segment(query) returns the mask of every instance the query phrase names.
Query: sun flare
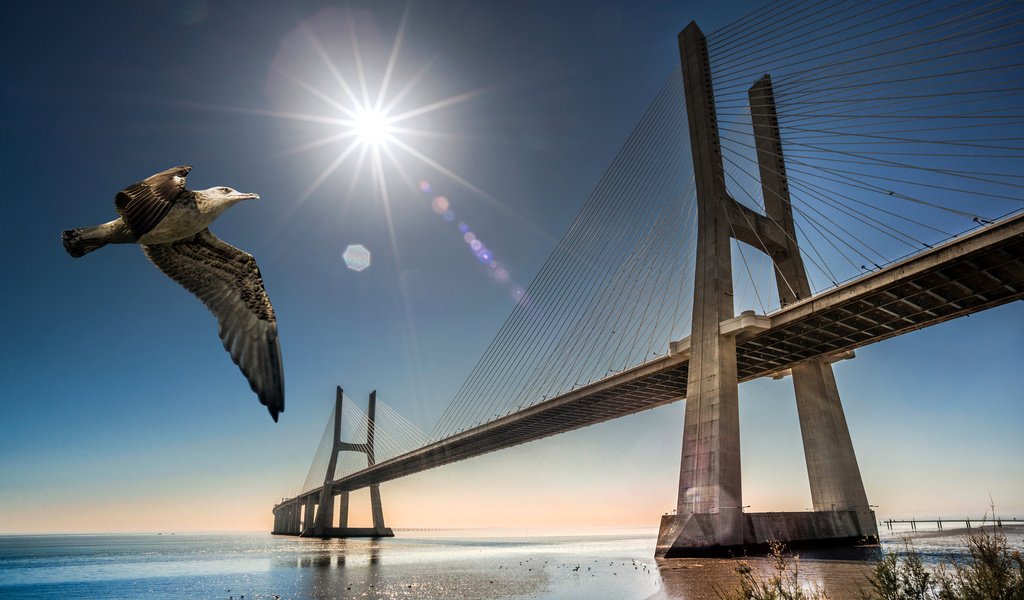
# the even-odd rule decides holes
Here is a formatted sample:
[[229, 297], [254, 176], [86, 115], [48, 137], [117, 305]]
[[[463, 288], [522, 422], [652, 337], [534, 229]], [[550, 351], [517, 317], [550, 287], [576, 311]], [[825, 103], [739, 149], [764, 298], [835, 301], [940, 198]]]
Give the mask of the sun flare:
[[[430, 79], [441, 60], [437, 57], [427, 59], [418, 67], [405, 67], [400, 60], [409, 12], [408, 6], [401, 18], [389, 51], [383, 44], [371, 43], [368, 48], [361, 46], [356, 16], [347, 11], [328, 11], [295, 29], [288, 37], [272, 66], [275, 91], [288, 99], [289, 110], [273, 110], [226, 108], [230, 110], [320, 125], [313, 138], [284, 152], [288, 156], [317, 150], [324, 165], [298, 198], [301, 203], [314, 195], [340, 169], [349, 169], [348, 183], [339, 196], [346, 207], [359, 183], [369, 182], [371, 193], [390, 210], [389, 188], [415, 191], [417, 179], [408, 172], [410, 166], [425, 166], [488, 201], [498, 203], [492, 196], [418, 146], [422, 140], [433, 140], [459, 137], [435, 128], [438, 121], [436, 114], [475, 99], [487, 91], [481, 88], [437, 99], [415, 98], [425, 89], [429, 98]], [[316, 109], [295, 110], [293, 102], [313, 102]]]
[[352, 122], [352, 129], [359, 141], [367, 146], [378, 147], [384, 144], [392, 135], [391, 125], [387, 116], [383, 111], [375, 110], [360, 110], [355, 113]]
[[[393, 195], [408, 200], [415, 191], [425, 193], [423, 173], [411, 173], [411, 169], [424, 170], [461, 187], [518, 220], [523, 218], [458, 172], [442, 163], [433, 152], [439, 149], [438, 140], [460, 139], [459, 135], [444, 131], [445, 117], [439, 114], [484, 95], [488, 88], [480, 88], [448, 96], [435, 94], [442, 88], [430, 81], [442, 59], [435, 56], [417, 66], [405, 66], [400, 59], [409, 11], [407, 7], [399, 23], [389, 51], [384, 44], [372, 43], [366, 48], [360, 44], [356, 19], [348, 11], [331, 11], [295, 29], [282, 44], [272, 66], [274, 97], [286, 102], [286, 111], [228, 107], [224, 109], [311, 124], [312, 138], [283, 152], [284, 156], [317, 152], [308, 159], [317, 170], [296, 200], [293, 211], [313, 197], [340, 170], [345, 169], [346, 179], [335, 178], [321, 198], [338, 203], [343, 216], [355, 198], [378, 203], [383, 209], [392, 255], [400, 260], [393, 213]], [[465, 240], [480, 263], [487, 264], [498, 282], [506, 284], [509, 275], [480, 240]], [[449, 222], [454, 222], [454, 212], [448, 209], [437, 212]], [[540, 230], [531, 223], [525, 224], [536, 232]]]

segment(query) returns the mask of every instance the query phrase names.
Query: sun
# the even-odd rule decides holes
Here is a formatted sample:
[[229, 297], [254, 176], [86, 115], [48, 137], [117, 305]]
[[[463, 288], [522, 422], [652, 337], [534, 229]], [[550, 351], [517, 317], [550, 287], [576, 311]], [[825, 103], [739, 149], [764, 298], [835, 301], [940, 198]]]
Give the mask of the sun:
[[393, 133], [389, 119], [384, 111], [369, 109], [356, 110], [352, 120], [352, 130], [360, 143], [372, 147], [380, 147], [391, 138]]
[[[476, 99], [488, 92], [490, 88], [479, 88], [433, 99], [431, 78], [440, 60], [436, 57], [425, 60], [418, 67], [399, 64], [409, 13], [408, 4], [389, 47], [370, 45], [377, 52], [365, 63], [355, 18], [349, 11], [332, 12], [297, 27], [286, 39], [272, 65], [274, 89], [287, 95], [290, 110], [270, 110], [236, 107], [214, 108], [316, 125], [312, 138], [283, 152], [284, 156], [317, 151], [313, 162], [323, 162], [319, 172], [309, 178], [304, 191], [296, 198], [293, 211], [313, 197], [342, 167], [348, 171], [348, 182], [319, 196], [325, 201], [337, 202], [343, 215], [354, 199], [378, 202], [383, 208], [393, 255], [399, 260], [392, 209], [392, 193], [408, 199], [408, 193], [421, 191], [409, 169], [429, 169], [516, 218], [520, 217], [504, 207], [500, 201], [417, 145], [428, 140], [431, 151], [439, 147], [436, 141], [461, 137], [436, 128], [438, 113]], [[292, 102], [310, 102], [317, 108], [296, 110]]]

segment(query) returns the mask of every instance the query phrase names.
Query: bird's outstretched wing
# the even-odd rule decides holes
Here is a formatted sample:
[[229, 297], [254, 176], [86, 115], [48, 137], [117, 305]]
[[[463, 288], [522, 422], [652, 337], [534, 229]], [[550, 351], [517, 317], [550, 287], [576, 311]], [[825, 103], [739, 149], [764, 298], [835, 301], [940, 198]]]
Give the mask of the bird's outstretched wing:
[[159, 269], [195, 295], [208, 307], [218, 320], [220, 336], [225, 347], [275, 421], [284, 409], [284, 393], [283, 372], [274, 311], [265, 290], [259, 268], [251, 255], [218, 239], [207, 228], [192, 237], [165, 244], [142, 245], [144, 253]]
[[172, 168], [153, 175], [142, 181], [130, 185], [115, 196], [115, 208], [134, 236], [136, 240], [152, 230], [166, 215], [177, 198], [185, 189], [186, 178], [192, 167], [186, 165]]

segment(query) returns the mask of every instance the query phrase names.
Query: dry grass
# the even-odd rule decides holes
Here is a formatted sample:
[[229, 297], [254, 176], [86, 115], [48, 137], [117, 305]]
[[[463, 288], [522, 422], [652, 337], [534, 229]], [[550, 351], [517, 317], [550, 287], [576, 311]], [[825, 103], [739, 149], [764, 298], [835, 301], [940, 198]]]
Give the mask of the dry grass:
[[[982, 527], [965, 536], [966, 555], [962, 558], [951, 557], [932, 571], [925, 567], [919, 554], [909, 540], [904, 540], [903, 548], [885, 553], [875, 566], [867, 581], [868, 587], [860, 591], [863, 600], [1024, 600], [1024, 557], [1020, 551], [1011, 547], [1005, 535], [992, 527]], [[772, 573], [764, 576], [757, 575], [746, 561], [741, 562], [736, 569], [739, 587], [730, 591], [715, 590], [720, 600], [828, 600], [828, 594], [818, 586], [803, 584], [799, 581], [799, 557], [787, 554], [782, 544], [772, 544], [772, 555], [774, 559]]]
[[782, 543], [772, 543], [771, 548], [772, 556], [774, 560], [771, 574], [766, 577], [756, 575], [746, 561], [740, 562], [736, 569], [739, 580], [739, 588], [731, 591], [715, 590], [721, 600], [828, 600], [828, 595], [818, 586], [806, 586], [799, 581], [799, 556], [787, 554]]

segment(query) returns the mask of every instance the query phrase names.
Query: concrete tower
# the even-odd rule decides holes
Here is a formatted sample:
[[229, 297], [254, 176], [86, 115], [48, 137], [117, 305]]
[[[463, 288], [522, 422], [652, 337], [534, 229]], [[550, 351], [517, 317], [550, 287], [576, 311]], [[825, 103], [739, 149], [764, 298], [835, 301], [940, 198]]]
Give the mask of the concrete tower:
[[663, 517], [657, 551], [659, 556], [726, 554], [775, 540], [793, 544], [832, 543], [877, 537], [877, 530], [866, 497], [830, 364], [820, 360], [797, 365], [792, 371], [815, 513], [743, 513], [740, 456], [736, 335], [749, 328], [766, 328], [768, 317], [747, 314], [734, 316], [730, 243], [733, 237], [765, 252], [773, 259], [783, 306], [810, 297], [810, 288], [797, 245], [770, 78], [766, 75], [749, 90], [766, 215], [762, 215], [736, 202], [728, 193], [725, 181], [706, 40], [696, 24], [692, 23], [678, 35], [697, 195], [698, 227], [693, 312], [680, 480], [676, 514]]

